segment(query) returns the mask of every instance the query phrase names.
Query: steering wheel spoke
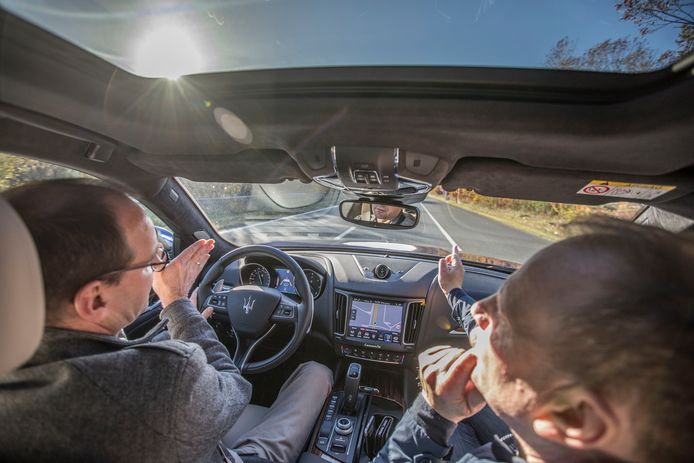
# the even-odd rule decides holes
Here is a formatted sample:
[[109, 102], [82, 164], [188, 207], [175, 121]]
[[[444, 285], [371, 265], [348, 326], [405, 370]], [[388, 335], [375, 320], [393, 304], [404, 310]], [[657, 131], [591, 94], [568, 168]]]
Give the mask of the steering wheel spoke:
[[272, 325], [266, 333], [257, 339], [251, 339], [240, 335], [234, 330], [233, 330], [236, 340], [236, 348], [233, 359], [234, 363], [241, 372], [245, 372], [250, 359], [257, 346], [262, 342], [262, 340], [272, 333], [277, 325]]

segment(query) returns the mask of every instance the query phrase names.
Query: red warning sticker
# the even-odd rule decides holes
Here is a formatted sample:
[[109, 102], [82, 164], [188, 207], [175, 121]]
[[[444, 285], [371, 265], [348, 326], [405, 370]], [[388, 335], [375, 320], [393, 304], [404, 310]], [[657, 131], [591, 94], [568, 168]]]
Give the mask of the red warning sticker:
[[577, 194], [597, 196], [607, 196], [611, 197], [632, 199], [651, 200], [669, 192], [675, 189], [675, 186], [646, 184], [618, 182], [598, 180], [592, 180], [589, 184], [580, 189]]

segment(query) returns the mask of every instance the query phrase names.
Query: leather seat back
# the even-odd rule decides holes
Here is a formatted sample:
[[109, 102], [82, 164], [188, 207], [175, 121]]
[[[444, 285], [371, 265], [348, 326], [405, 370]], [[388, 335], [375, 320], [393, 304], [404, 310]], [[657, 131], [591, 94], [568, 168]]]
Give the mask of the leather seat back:
[[29, 231], [19, 216], [6, 200], [0, 196], [0, 375], [20, 366], [29, 359], [39, 345], [44, 329], [45, 306], [43, 282], [39, 257]]

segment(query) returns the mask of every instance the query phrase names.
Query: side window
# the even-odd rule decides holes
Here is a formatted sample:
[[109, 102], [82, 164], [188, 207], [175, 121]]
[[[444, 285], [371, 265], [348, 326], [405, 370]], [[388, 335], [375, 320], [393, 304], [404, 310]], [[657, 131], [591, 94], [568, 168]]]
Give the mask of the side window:
[[35, 181], [51, 179], [68, 178], [94, 178], [89, 175], [76, 170], [45, 162], [0, 152], [0, 191], [4, 191], [11, 188], [16, 187]]
[[154, 225], [157, 233], [158, 240], [165, 248], [170, 258], [175, 257], [174, 244], [174, 236], [173, 232], [163, 220], [143, 204], [137, 201], [138, 205], [142, 208], [144, 212], [150, 219]]
[[[46, 162], [0, 152], [0, 192], [32, 182], [42, 180], [66, 178], [94, 178], [94, 177], [77, 170]], [[174, 243], [173, 234], [169, 227], [155, 214], [142, 204], [138, 202], [146, 214], [152, 221], [156, 228], [159, 239], [173, 258]]]

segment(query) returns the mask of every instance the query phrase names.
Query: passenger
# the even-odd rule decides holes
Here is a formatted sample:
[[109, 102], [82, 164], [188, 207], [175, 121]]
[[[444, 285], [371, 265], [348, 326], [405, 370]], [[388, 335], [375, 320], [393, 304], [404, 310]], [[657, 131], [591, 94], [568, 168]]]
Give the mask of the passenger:
[[[153, 225], [136, 203], [115, 189], [75, 180], [61, 180], [35, 184], [8, 191], [6, 197], [25, 222], [35, 241], [42, 263], [46, 297], [46, 331], [38, 351], [24, 367], [0, 378], [0, 461], [180, 461], [185, 462], [240, 461], [239, 455], [276, 461], [295, 461], [301, 452], [332, 383], [332, 374], [326, 367], [312, 362], [302, 365], [285, 384], [276, 401], [262, 419], [249, 423], [233, 445], [233, 453], [219, 443], [240, 417], [251, 397], [251, 385], [240, 374], [225, 347], [188, 297], [192, 285], [213, 249], [213, 240], [199, 240], [169, 263], [157, 240]], [[132, 341], [120, 337], [121, 330], [135, 320], [146, 308], [151, 288], [159, 295], [171, 340], [152, 342], [152, 335]]]
[[498, 436], [482, 446], [463, 448], [461, 462], [583, 461], [692, 462], [691, 437], [694, 431], [694, 238], [690, 235], [676, 235], [659, 229], [618, 222], [604, 222], [589, 233], [556, 243], [537, 253], [503, 285], [499, 292], [470, 306], [473, 302], [461, 288], [465, 274], [457, 250], [439, 263], [439, 283], [454, 309], [454, 315], [469, 333], [472, 347], [469, 351], [443, 346], [429, 349], [420, 356], [420, 378], [424, 389], [374, 461], [435, 461], [451, 457], [450, 439], [458, 422], [475, 414], [487, 403], [510, 427], [516, 440]]

